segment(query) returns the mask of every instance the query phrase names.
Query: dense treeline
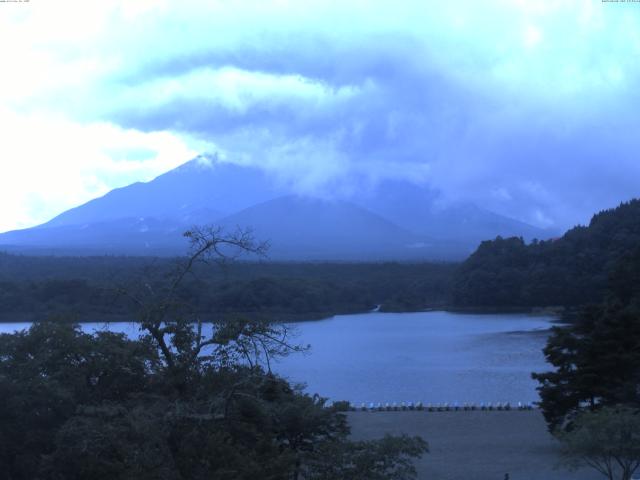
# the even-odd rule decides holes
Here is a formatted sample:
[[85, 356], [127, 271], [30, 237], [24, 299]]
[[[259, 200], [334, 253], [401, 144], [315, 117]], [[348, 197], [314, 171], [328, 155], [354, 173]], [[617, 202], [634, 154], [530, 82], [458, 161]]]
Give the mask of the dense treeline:
[[[309, 319], [335, 314], [368, 311], [378, 304], [386, 311], [405, 311], [445, 305], [450, 302], [451, 278], [456, 265], [440, 263], [313, 263], [235, 262], [223, 265], [199, 265], [180, 287], [180, 297], [202, 313], [213, 316], [240, 313], [263, 316], [276, 320]], [[81, 321], [119, 318], [128, 315], [128, 299], [119, 293], [123, 287], [143, 281], [152, 284], [160, 281], [172, 272], [178, 259], [131, 257], [37, 257], [0, 254], [0, 319], [5, 320], [23, 319], [28, 320], [46, 317], [63, 316]]]
[[485, 241], [459, 268], [454, 279], [452, 297], [455, 306], [548, 306], [552, 305], [573, 306], [599, 302], [604, 299], [609, 274], [620, 259], [640, 244], [640, 200], [632, 200], [614, 209], [603, 211], [593, 216], [589, 225], [576, 227], [570, 230], [561, 238], [544, 241], [535, 241], [527, 245], [522, 238], [498, 238], [492, 241]]

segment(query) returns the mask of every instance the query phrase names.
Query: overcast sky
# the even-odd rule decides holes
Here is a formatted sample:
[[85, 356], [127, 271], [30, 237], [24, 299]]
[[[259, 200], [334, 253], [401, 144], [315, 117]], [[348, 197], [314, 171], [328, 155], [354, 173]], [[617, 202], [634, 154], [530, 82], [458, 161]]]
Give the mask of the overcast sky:
[[544, 227], [564, 228], [587, 220], [593, 212], [640, 194], [640, 3], [585, 1], [312, 1], [96, 1], [33, 0], [20, 3], [0, 2], [0, 231], [34, 225], [111, 189], [140, 180], [148, 180], [202, 153], [214, 153], [227, 161], [264, 165], [283, 178], [298, 179], [308, 191], [328, 193], [329, 185], [370, 184], [387, 177], [404, 178], [439, 192], [442, 201], [470, 200], [489, 209]]

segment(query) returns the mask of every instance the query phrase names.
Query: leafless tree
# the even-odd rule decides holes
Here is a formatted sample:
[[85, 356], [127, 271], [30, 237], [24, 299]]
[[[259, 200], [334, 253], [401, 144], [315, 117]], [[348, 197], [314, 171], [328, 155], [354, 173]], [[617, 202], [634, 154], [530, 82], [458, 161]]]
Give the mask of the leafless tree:
[[200, 312], [195, 311], [189, 303], [180, 298], [179, 290], [189, 275], [194, 275], [197, 264], [214, 262], [220, 264], [227, 263], [247, 254], [264, 258], [268, 249], [267, 242], [256, 242], [251, 230], [238, 228], [229, 234], [221, 227], [193, 227], [183, 235], [190, 242], [187, 256], [179, 260], [173, 269], [160, 280], [148, 278], [135, 287], [122, 287], [118, 290], [133, 302], [141, 330], [157, 347], [166, 368], [181, 375], [198, 365], [213, 364], [224, 366], [243, 364], [253, 368], [260, 366], [271, 371], [271, 358], [305, 350], [305, 348], [292, 343], [291, 334], [286, 325], [239, 317], [223, 319], [215, 319], [210, 322], [211, 330], [205, 333], [205, 325]]

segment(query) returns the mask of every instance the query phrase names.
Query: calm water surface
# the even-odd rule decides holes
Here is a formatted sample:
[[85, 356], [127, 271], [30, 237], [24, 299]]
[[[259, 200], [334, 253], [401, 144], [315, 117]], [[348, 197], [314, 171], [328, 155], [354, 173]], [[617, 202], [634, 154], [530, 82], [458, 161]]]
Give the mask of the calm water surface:
[[[553, 317], [518, 314], [465, 314], [442, 312], [421, 312], [417, 313], [375, 313], [352, 315], [342, 315], [319, 321], [293, 323], [298, 344], [311, 344], [310, 354], [289, 356], [275, 364], [273, 369], [294, 382], [305, 382], [310, 393], [317, 393], [335, 400], [345, 399], [355, 402], [384, 402], [421, 401], [426, 403], [455, 402], [524, 402], [537, 401], [536, 383], [530, 377], [531, 371], [542, 371], [549, 368], [544, 359], [542, 352]], [[109, 329], [136, 336], [137, 328], [133, 323], [109, 324]], [[10, 332], [29, 327], [28, 323], [0, 323], [0, 332]], [[106, 328], [104, 323], [87, 323], [82, 326], [88, 332]]]

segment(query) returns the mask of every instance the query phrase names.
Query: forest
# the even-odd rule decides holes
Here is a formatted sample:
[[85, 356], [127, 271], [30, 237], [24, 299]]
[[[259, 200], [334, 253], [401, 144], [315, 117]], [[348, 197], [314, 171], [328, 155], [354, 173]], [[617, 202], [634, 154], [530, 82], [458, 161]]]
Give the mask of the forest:
[[[594, 215], [588, 226], [577, 226], [556, 239], [527, 243], [521, 238], [499, 238], [482, 242], [476, 251], [462, 264], [434, 262], [430, 263], [390, 262], [366, 263], [241, 261], [197, 265], [180, 287], [179, 295], [201, 313], [212, 317], [239, 314], [247, 314], [275, 321], [310, 320], [334, 315], [369, 311], [378, 306], [384, 311], [415, 311], [433, 308], [460, 308], [529, 309], [533, 307], [563, 306], [575, 309], [582, 305], [604, 301], [610, 274], [622, 258], [640, 244], [640, 200], [633, 200]], [[32, 320], [57, 317], [83, 321], [126, 320], [129, 313], [127, 299], [120, 294], [123, 288], [144, 281], [151, 283], [160, 281], [172, 272], [180, 258], [109, 256], [79, 257], [29, 256], [0, 253], [0, 321]]]
[[601, 302], [605, 298], [610, 274], [622, 259], [640, 244], [640, 200], [635, 199], [620, 205], [616, 208], [603, 211], [593, 216], [588, 226], [578, 226], [568, 231], [560, 238], [526, 244], [522, 238], [499, 238], [483, 242], [478, 248], [456, 271], [451, 294], [453, 306], [487, 306], [518, 307], [551, 306], [578, 307], [585, 304]]
[[[276, 321], [317, 319], [341, 313], [367, 312], [380, 304], [383, 311], [412, 311], [448, 305], [455, 263], [306, 263], [244, 262], [240, 261], [197, 265], [180, 287], [179, 295], [201, 313], [211, 317], [238, 314], [267, 317]], [[125, 257], [46, 257], [14, 255], [3, 252], [0, 256], [0, 319], [5, 321], [28, 320], [58, 317], [70, 318], [81, 321], [129, 320], [128, 300], [121, 293], [122, 289], [142, 281], [153, 283], [161, 281], [174, 270], [180, 259], [173, 258]]]

